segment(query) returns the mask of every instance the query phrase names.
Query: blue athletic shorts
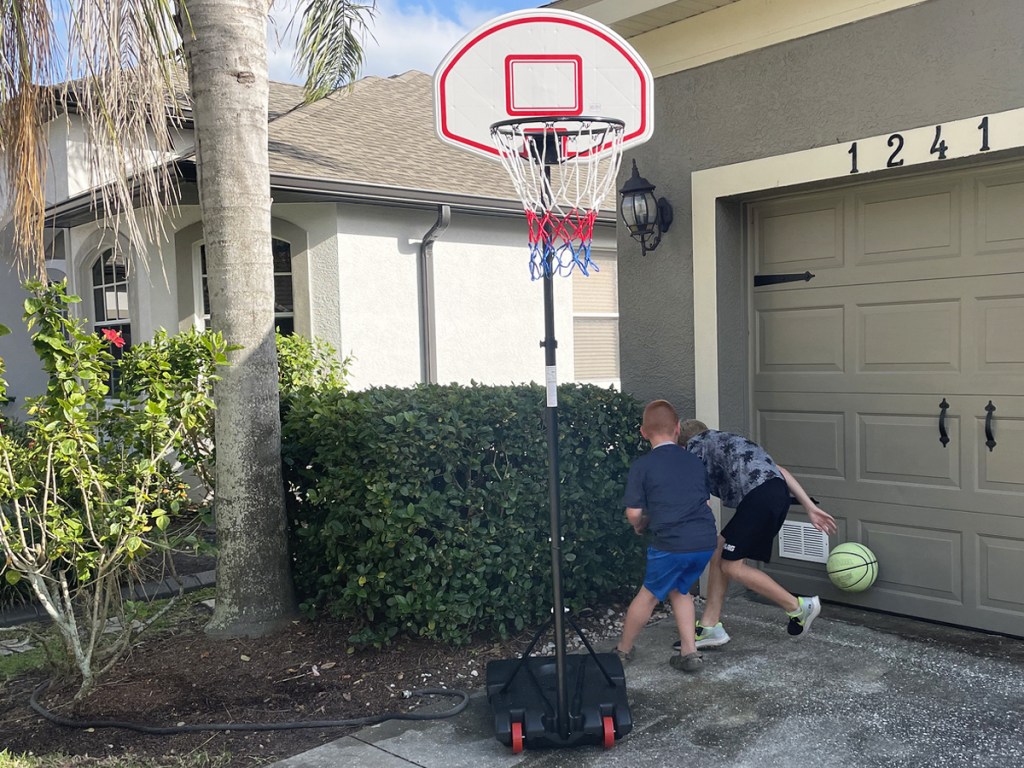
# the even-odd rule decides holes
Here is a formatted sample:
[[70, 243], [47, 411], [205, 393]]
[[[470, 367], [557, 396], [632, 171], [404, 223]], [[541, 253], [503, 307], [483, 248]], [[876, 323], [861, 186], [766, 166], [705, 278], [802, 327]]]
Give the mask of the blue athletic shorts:
[[714, 549], [703, 551], [682, 553], [666, 552], [648, 546], [646, 573], [643, 586], [653, 594], [660, 601], [664, 601], [672, 590], [676, 590], [685, 595], [698, 579], [714, 553]]

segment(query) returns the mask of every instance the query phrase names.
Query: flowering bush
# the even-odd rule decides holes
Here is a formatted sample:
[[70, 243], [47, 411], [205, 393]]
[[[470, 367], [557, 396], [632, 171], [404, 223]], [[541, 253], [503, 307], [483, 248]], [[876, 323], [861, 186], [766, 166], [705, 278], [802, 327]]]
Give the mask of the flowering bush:
[[[169, 462], [183, 443], [185, 434], [213, 405], [194, 381], [182, 384], [164, 362], [136, 366], [114, 398], [108, 384], [114, 359], [108, 347], [124, 343], [115, 330], [93, 335], [66, 310], [80, 299], [66, 294], [63, 284], [29, 283], [24, 316], [34, 348], [49, 379], [45, 393], [27, 401], [27, 418], [19, 439], [11, 435], [7, 424], [0, 420], [0, 545], [6, 560], [5, 578], [10, 582], [25, 581], [52, 621], [80, 683], [77, 699], [87, 694], [98, 678], [125, 654], [135, 634], [131, 604], [122, 599], [121, 591], [140, 559], [151, 550], [172, 546], [167, 534], [173, 520], [182, 510], [186, 495]], [[212, 361], [207, 374], [224, 361], [224, 344], [216, 335], [204, 339], [203, 348]], [[0, 398], [7, 390], [0, 378]]]

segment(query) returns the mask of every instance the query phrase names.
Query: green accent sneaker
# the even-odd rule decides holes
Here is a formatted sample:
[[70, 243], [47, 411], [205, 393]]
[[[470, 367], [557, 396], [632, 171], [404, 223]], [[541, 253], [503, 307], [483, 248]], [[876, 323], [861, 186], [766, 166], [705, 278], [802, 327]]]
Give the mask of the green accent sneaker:
[[819, 596], [814, 596], [810, 597], [799, 597], [799, 608], [795, 615], [790, 614], [787, 630], [788, 634], [795, 637], [801, 637], [807, 634], [813, 621], [820, 613], [821, 608]]
[[[698, 649], [719, 647], [728, 643], [731, 639], [729, 635], [725, 630], [721, 622], [712, 627], [706, 627], [698, 623], [695, 631], [696, 645]], [[681, 646], [681, 641], [676, 641], [672, 647], [676, 650], [680, 650]]]

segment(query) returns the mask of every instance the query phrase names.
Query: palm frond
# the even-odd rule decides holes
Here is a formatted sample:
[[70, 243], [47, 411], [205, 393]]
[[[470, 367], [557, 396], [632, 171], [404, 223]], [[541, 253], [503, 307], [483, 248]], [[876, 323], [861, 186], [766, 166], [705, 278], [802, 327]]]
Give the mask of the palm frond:
[[306, 104], [320, 99], [350, 82], [358, 76], [363, 62], [363, 42], [368, 35], [372, 39], [369, 24], [376, 14], [376, 0], [367, 4], [358, 4], [340, 0], [306, 0], [295, 55], [296, 64], [306, 73], [304, 91]]
[[4, 157], [5, 188], [0, 190], [0, 211], [7, 210], [13, 219], [14, 244], [19, 270], [26, 276], [32, 273], [45, 277], [43, 234], [45, 195], [46, 156], [44, 140], [44, 123], [53, 113], [48, 101], [49, 91], [38, 84], [49, 82], [51, 73], [53, 29], [47, 0], [0, 0], [0, 152]]
[[68, 82], [63, 96], [66, 104], [81, 113], [86, 131], [87, 165], [94, 191], [94, 202], [107, 213], [104, 225], [124, 231], [135, 253], [145, 252], [149, 243], [164, 236], [163, 213], [177, 203], [177, 187], [170, 161], [174, 152], [174, 131], [186, 92], [183, 70], [177, 62], [181, 43], [175, 25], [178, 4], [173, 0], [80, 0], [72, 6], [70, 20], [69, 68], [80, 76]]

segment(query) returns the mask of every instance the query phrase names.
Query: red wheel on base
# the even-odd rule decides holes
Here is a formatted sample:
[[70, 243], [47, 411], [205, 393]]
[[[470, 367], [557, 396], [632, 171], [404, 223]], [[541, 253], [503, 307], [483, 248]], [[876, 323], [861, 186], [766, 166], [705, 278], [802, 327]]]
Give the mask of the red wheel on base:
[[523, 740], [523, 734], [522, 723], [517, 721], [511, 724], [512, 748], [513, 753], [517, 754], [522, 752], [524, 747]]
[[604, 748], [609, 749], [614, 746], [615, 740], [614, 722], [612, 716], [605, 716], [603, 719], [603, 725], [604, 729], [603, 734], [603, 744]]

